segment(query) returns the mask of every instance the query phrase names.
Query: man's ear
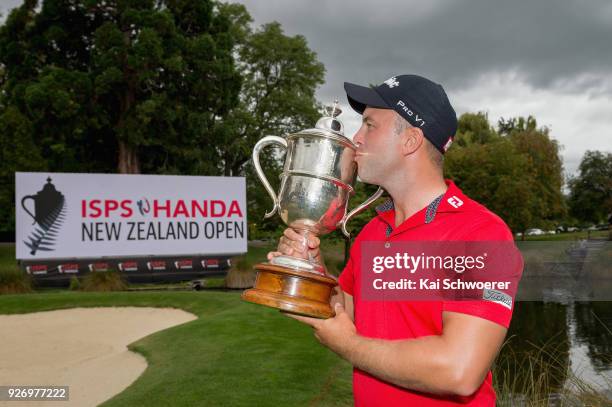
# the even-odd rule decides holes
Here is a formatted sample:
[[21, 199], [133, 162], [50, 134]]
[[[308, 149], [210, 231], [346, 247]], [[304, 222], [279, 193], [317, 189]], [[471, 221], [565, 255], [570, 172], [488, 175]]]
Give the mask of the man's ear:
[[423, 143], [424, 139], [423, 133], [421, 129], [416, 127], [410, 127], [405, 130], [403, 136], [402, 148], [402, 152], [404, 155], [408, 155], [412, 154], [420, 148]]

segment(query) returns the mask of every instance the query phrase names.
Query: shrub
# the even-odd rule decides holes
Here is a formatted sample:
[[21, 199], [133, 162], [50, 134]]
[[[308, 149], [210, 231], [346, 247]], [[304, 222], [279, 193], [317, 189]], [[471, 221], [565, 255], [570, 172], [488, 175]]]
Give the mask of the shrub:
[[122, 291], [127, 289], [127, 283], [118, 271], [112, 270], [103, 272], [101, 271], [91, 272], [86, 275], [81, 284], [81, 290], [86, 291]]
[[10, 294], [27, 293], [32, 291], [32, 282], [31, 277], [16, 267], [14, 268], [4, 269], [0, 269], [0, 294]]
[[81, 289], [80, 288], [80, 282], [78, 278], [79, 277], [73, 276], [70, 280], [69, 289], [73, 291]]
[[225, 280], [226, 287], [231, 288], [241, 289], [253, 287], [254, 283], [255, 283], [256, 273], [249, 263], [246, 257], [240, 257], [235, 260], [227, 274]]

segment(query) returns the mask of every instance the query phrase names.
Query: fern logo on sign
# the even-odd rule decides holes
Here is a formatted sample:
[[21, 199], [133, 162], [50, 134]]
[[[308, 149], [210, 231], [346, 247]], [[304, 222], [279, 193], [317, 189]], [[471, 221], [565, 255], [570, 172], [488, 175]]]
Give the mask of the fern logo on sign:
[[54, 251], [53, 247], [58, 236], [59, 230], [65, 218], [66, 202], [63, 194], [57, 190], [52, 183], [50, 176], [43, 188], [34, 195], [27, 195], [22, 197], [21, 202], [22, 209], [33, 219], [33, 229], [27, 238], [23, 242], [30, 250], [30, 254], [33, 255], [40, 251]]

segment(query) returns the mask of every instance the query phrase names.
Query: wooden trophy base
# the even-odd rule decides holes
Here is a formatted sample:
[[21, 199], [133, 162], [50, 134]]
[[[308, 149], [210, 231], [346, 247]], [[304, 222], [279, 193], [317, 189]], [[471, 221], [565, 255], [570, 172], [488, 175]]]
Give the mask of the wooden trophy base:
[[279, 309], [286, 312], [319, 318], [329, 318], [335, 315], [329, 303], [334, 287], [338, 284], [335, 280], [329, 277], [305, 271], [298, 270], [283, 266], [266, 263], [261, 263], [254, 266], [258, 273], [254, 288], [244, 291], [241, 298], [246, 301]]

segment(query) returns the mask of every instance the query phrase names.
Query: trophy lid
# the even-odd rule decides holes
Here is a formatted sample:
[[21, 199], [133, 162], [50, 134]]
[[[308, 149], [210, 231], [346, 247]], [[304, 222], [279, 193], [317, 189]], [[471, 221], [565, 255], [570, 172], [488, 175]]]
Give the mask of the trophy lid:
[[336, 118], [343, 112], [338, 105], [338, 101], [337, 97], [334, 101], [333, 105], [325, 106], [324, 110], [326, 115], [320, 118], [316, 123], [315, 128], [323, 130], [329, 131], [337, 135], [344, 136], [344, 128], [342, 122]]
[[341, 121], [337, 117], [343, 112], [338, 105], [338, 100], [336, 99], [333, 105], [329, 105], [324, 108], [327, 115], [320, 118], [317, 122], [314, 128], [299, 131], [295, 133], [288, 134], [286, 137], [289, 139], [303, 137], [317, 137], [335, 140], [350, 148], [356, 148], [354, 143], [349, 138], [344, 135], [344, 127]]

